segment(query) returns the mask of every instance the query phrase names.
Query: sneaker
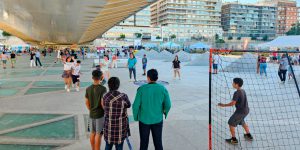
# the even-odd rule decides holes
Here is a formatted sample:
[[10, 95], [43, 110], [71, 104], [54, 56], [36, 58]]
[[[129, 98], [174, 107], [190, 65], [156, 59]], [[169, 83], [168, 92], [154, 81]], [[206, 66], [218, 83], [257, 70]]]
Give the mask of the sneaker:
[[76, 87], [76, 91], [79, 92], [80, 88], [79, 90], [79, 87]]
[[72, 84], [72, 88], [76, 87], [74, 86], [76, 85]]
[[67, 90], [68, 86], [66, 84], [65, 86], [65, 90]]
[[253, 140], [253, 136], [249, 133], [248, 134], [244, 134], [245, 139], [253, 141], [251, 140]]
[[231, 144], [235, 144], [234, 145], [238, 144], [238, 140], [235, 138], [233, 137], [229, 139], [224, 140], [227, 142]]
[[70, 89], [67, 89], [67, 92], [70, 92]]

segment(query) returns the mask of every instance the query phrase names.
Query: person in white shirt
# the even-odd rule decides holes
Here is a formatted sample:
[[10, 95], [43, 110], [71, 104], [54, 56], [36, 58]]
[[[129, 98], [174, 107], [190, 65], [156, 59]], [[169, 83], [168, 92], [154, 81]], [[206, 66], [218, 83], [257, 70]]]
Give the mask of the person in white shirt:
[[66, 88], [67, 92], [70, 92], [70, 87], [72, 83], [72, 68], [74, 65], [73, 61], [72, 63], [71, 61], [71, 57], [67, 57], [65, 62], [63, 62], [64, 64], [64, 71], [62, 75], [62, 78], [64, 78], [65, 86], [65, 90]]
[[103, 71], [104, 77], [104, 78], [108, 80], [110, 77], [109, 67], [109, 63], [108, 56], [104, 56], [104, 58], [100, 64], [101, 68], [102, 73]]
[[218, 54], [214, 54], [213, 57], [213, 74], [217, 74], [218, 72], [218, 65], [220, 61], [220, 58]]
[[61, 60], [61, 55], [62, 51], [60, 50], [58, 50], [57, 53], [57, 55], [55, 63]]
[[77, 59], [76, 64], [73, 65], [72, 70], [72, 78], [73, 84], [76, 84], [76, 91], [79, 92], [80, 86], [80, 77], [81, 71], [80, 73], [81, 65], [80, 66], [81, 62], [82, 61], [78, 60]]

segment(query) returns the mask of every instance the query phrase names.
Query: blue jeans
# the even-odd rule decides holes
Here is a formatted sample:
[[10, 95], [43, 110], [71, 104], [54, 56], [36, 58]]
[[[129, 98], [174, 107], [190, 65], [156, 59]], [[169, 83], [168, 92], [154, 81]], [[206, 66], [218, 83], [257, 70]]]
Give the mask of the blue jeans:
[[132, 76], [132, 72], [135, 80], [136, 80], [136, 69], [134, 68], [129, 68], [129, 75], [131, 80]]
[[38, 62], [40, 66], [42, 66], [39, 56], [38, 58], [37, 56], [35, 60], [36, 66], [38, 66]]
[[106, 142], [105, 150], [112, 150], [113, 146], [115, 146], [115, 149], [118, 150], [123, 150], [123, 146], [124, 142], [123, 142], [120, 144], [109, 144]]
[[261, 76], [264, 72], [267, 77], [267, 72], [266, 71], [267, 67], [267, 63], [260, 63], [260, 74]]

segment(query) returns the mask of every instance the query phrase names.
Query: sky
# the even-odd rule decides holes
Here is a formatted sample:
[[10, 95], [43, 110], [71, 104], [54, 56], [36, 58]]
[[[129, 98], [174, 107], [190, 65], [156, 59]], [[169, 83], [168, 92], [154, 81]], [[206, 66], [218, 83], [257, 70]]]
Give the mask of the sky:
[[[244, 3], [254, 3], [260, 0], [239, 0], [239, 2]], [[223, 0], [227, 2], [237, 1], [238, 0]], [[300, 6], [300, 0], [295, 0], [297, 1], [297, 5]]]

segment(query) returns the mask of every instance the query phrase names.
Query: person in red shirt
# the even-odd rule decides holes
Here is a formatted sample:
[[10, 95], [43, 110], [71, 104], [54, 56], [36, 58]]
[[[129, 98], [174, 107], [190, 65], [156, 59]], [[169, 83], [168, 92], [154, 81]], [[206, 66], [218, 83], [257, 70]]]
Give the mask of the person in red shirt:
[[272, 54], [273, 56], [272, 60], [273, 58], [273, 62], [275, 62], [276, 64], [277, 60], [277, 52], [275, 50]]

